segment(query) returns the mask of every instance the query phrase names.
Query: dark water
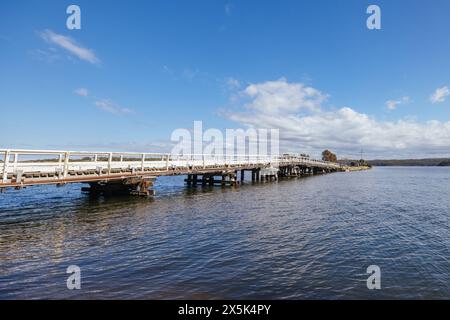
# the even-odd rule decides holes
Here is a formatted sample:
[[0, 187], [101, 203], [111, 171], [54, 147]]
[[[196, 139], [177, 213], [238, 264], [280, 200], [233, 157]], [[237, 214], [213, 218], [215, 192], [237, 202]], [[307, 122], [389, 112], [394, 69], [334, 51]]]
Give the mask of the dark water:
[[[51, 186], [37, 187], [0, 194], [0, 298], [127, 298], [150, 299], [191, 298], [195, 299], [238, 298], [330, 299], [379, 298], [450, 298], [450, 168], [376, 168], [371, 171], [335, 174], [236, 188], [201, 188], [190, 190], [183, 186], [183, 177], [161, 179], [158, 186], [159, 196], [154, 200], [122, 197], [93, 199], [80, 192], [80, 185], [72, 185], [61, 188]], [[66, 285], [66, 267], [74, 264], [81, 268], [82, 290], [67, 290]], [[381, 268], [381, 290], [368, 290], [366, 286], [366, 267], [374, 264]]]

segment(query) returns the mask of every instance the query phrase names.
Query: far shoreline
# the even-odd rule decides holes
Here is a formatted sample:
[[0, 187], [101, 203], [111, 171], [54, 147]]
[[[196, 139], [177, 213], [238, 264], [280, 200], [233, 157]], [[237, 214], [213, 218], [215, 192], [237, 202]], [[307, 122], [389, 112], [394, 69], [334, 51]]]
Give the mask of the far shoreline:
[[[450, 158], [424, 158], [422, 159], [392, 159], [388, 160], [384, 159], [366, 160], [365, 163], [375, 167], [385, 167], [389, 166], [390, 167], [395, 166], [418, 167], [450, 167]], [[358, 160], [343, 160], [345, 159], [337, 161], [342, 164], [346, 164], [351, 162], [358, 163]]]

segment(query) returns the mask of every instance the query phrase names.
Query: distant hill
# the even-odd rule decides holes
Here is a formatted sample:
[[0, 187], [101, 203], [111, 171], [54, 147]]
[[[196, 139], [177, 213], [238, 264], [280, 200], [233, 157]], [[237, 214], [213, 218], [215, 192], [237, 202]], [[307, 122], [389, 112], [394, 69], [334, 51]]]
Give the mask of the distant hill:
[[390, 160], [372, 160], [366, 161], [370, 164], [374, 166], [450, 166], [450, 159], [442, 158], [431, 158], [427, 159], [412, 159]]

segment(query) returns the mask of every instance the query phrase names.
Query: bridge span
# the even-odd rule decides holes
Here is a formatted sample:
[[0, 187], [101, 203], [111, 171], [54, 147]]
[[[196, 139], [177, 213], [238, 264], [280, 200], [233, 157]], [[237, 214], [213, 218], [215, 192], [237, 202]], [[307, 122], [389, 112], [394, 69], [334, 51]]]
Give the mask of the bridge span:
[[63, 185], [69, 183], [86, 183], [90, 185], [81, 189], [95, 194], [118, 193], [124, 193], [147, 196], [155, 194], [151, 187], [155, 179], [160, 176], [187, 175], [185, 180], [188, 185], [237, 185], [244, 180], [245, 172], [251, 173], [251, 181], [265, 181], [276, 180], [280, 176], [299, 176], [340, 171], [343, 170], [339, 164], [314, 159], [298, 155], [287, 154], [279, 156], [263, 156], [241, 155], [226, 156], [196, 155], [178, 155], [155, 153], [75, 151], [2, 149], [1, 149], [0, 150], [0, 192], [10, 187], [18, 189], [29, 186], [47, 184]]

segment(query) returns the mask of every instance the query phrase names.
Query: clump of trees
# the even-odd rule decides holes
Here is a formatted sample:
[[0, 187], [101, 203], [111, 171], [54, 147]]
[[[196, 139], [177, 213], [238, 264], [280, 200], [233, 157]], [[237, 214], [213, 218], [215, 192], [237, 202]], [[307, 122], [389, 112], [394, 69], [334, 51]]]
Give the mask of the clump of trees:
[[329, 150], [327, 149], [322, 152], [322, 160], [325, 161], [333, 162], [337, 162], [337, 156]]

